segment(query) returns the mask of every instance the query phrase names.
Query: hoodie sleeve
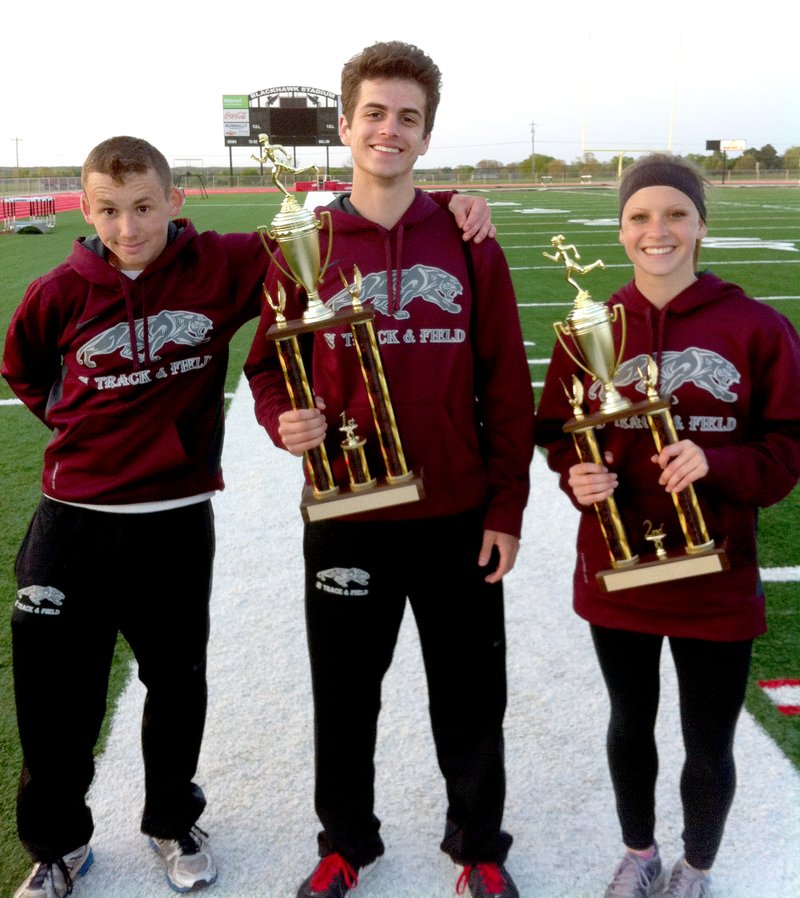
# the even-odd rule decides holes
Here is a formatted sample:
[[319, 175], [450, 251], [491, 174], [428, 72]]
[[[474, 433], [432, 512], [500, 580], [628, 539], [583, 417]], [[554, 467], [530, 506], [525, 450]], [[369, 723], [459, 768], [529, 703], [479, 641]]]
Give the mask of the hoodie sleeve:
[[486, 529], [519, 536], [529, 490], [529, 473], [534, 447], [534, 398], [514, 290], [504, 255], [495, 240], [472, 247], [476, 289], [476, 306], [472, 324], [475, 365], [475, 382], [478, 418], [489, 472], [490, 502], [485, 521]]
[[262, 287], [269, 264], [269, 258], [258, 235], [254, 233], [229, 233], [221, 236], [229, 261], [230, 270], [232, 274], [232, 298], [240, 312], [242, 321], [251, 320], [260, 314], [262, 298]]
[[2, 373], [12, 390], [39, 419], [45, 422], [48, 401], [54, 387], [60, 380], [61, 362], [57, 339], [59, 328], [47, 312], [48, 306], [42, 281], [38, 280], [29, 286], [21, 303], [12, 317], [6, 336], [2, 367]]
[[800, 477], [800, 405], [797, 399], [797, 390], [800, 383], [800, 339], [795, 329], [784, 316], [775, 314], [775, 325], [753, 327], [749, 337], [750, 410], [747, 440], [743, 443], [705, 449], [710, 471], [703, 482], [705, 486], [723, 493], [728, 499], [755, 506], [766, 507], [780, 501], [796, 486]]
[[449, 191], [433, 191], [426, 194], [437, 203], [442, 208], [449, 211], [449, 204], [453, 197], [458, 191], [451, 190]]

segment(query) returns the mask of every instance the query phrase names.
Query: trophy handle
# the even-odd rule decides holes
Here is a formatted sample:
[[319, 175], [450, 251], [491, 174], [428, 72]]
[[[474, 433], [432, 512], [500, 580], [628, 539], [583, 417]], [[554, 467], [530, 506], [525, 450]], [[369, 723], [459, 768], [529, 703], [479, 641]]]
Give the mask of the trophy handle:
[[318, 283], [322, 284], [324, 274], [327, 269], [329, 262], [333, 244], [332, 231], [332, 218], [329, 210], [323, 210], [320, 214], [318, 219], [317, 228], [321, 230], [323, 226], [323, 218], [327, 217], [328, 235], [328, 242], [327, 253], [324, 262], [321, 267]]
[[553, 322], [553, 326], [556, 334], [557, 339], [568, 356], [577, 366], [595, 380], [597, 379], [592, 371], [582, 362], [575, 356], [562, 338], [563, 335], [568, 335], [569, 331], [562, 322]]
[[619, 302], [612, 307], [613, 313], [610, 320], [612, 324], [619, 319], [621, 327], [621, 336], [619, 352], [615, 364], [615, 371], [619, 368], [626, 343], [627, 322], [624, 307]]
[[283, 267], [271, 250], [264, 236], [264, 231], [273, 239], [275, 238], [267, 226], [259, 226], [257, 230], [263, 245], [267, 253], [271, 260], [281, 272], [281, 273], [287, 277], [290, 282], [299, 285], [294, 275], [292, 274]]

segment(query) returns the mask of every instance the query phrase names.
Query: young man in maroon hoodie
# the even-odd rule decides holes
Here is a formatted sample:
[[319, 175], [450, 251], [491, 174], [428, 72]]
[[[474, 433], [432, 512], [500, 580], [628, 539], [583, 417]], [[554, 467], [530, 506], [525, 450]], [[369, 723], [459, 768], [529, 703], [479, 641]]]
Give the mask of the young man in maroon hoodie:
[[[230, 340], [243, 323], [259, 315], [268, 257], [256, 232], [237, 234], [198, 233], [188, 219], [176, 219], [183, 201], [164, 156], [144, 139], [116, 136], [95, 147], [83, 165], [81, 209], [98, 235], [77, 240], [67, 261], [30, 285], [8, 328], [2, 371], [14, 391], [53, 433], [44, 458], [43, 496], [16, 560], [18, 593], [13, 612], [12, 639], [18, 723], [24, 761], [18, 796], [18, 834], [36, 863], [14, 898], [62, 898], [91, 866], [93, 819], [85, 799], [93, 774], [93, 751], [105, 712], [109, 670], [118, 632], [131, 644], [146, 691], [142, 734], [146, 793], [141, 827], [165, 862], [169, 884], [180, 892], [211, 884], [218, 873], [204, 833], [195, 825], [206, 804], [201, 788], [194, 783], [206, 712], [206, 652], [214, 542], [212, 495], [222, 487], [223, 392]], [[490, 231], [484, 204], [471, 212], [470, 198], [462, 198], [457, 218], [479, 239]]]
[[[503, 722], [506, 700], [505, 649], [502, 579], [515, 563], [533, 448], [533, 396], [514, 292], [503, 253], [493, 240], [467, 251], [451, 220], [413, 183], [413, 164], [428, 148], [439, 96], [440, 71], [420, 49], [397, 41], [370, 46], [343, 67], [340, 134], [353, 153], [353, 193], [332, 203], [332, 265], [351, 276], [355, 263], [363, 276], [362, 302], [376, 310], [375, 324], [406, 460], [424, 472], [425, 499], [351, 517], [308, 524], [305, 531], [306, 603], [315, 711], [316, 807], [323, 829], [318, 838], [321, 861], [300, 887], [297, 898], [341, 898], [384, 850], [373, 805], [374, 755], [382, 679], [390, 663], [407, 600], [415, 616], [427, 674], [433, 735], [449, 801], [442, 848], [462, 869], [458, 891], [511, 898], [519, 894], [504, 865], [512, 839], [501, 827], [505, 792]], [[296, 455], [327, 441], [336, 481], [345, 482], [338, 427], [344, 411], [374, 450], [378, 445], [355, 349], [344, 326], [314, 335], [312, 381], [320, 408], [291, 410], [280, 367], [265, 333], [275, 318], [267, 307], [245, 368], [256, 400], [256, 414], [276, 444]], [[348, 292], [330, 276], [320, 297], [335, 308], [349, 300]], [[358, 581], [358, 590], [331, 588], [331, 569]], [[286, 306], [296, 318], [301, 298], [290, 288]], [[280, 274], [274, 266], [267, 280], [273, 297]]]

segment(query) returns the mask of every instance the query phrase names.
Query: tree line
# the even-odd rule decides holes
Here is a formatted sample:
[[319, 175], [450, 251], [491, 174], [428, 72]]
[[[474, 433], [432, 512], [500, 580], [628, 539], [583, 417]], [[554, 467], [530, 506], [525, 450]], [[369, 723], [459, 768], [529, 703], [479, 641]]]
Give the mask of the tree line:
[[[617, 173], [635, 160], [634, 156], [616, 155], [605, 161], [598, 160], [594, 153], [587, 153], [569, 162], [544, 154], [531, 155], [518, 162], [505, 163], [491, 159], [480, 160], [474, 165], [444, 166], [433, 170], [420, 168], [417, 173], [423, 181], [427, 175], [450, 178], [461, 181], [489, 179], [495, 178], [521, 180], [527, 176], [536, 181], [549, 178], [560, 179], [568, 176], [615, 177]], [[733, 158], [717, 151], [706, 154], [686, 154], [686, 158], [693, 162], [710, 175], [728, 172], [743, 172], [763, 174], [774, 172], [797, 171], [800, 167], [800, 146], [793, 146], [781, 155], [770, 143], [758, 148], [749, 148]], [[80, 166], [35, 166], [31, 167], [0, 167], [0, 179], [80, 177]], [[330, 168], [329, 177], [349, 180], [352, 167], [348, 159], [344, 164]], [[258, 166], [233, 167], [236, 176], [270, 176]], [[204, 174], [226, 176], [230, 171], [229, 166], [205, 166], [202, 170]], [[176, 170], [176, 175], [186, 174], [186, 169]]]

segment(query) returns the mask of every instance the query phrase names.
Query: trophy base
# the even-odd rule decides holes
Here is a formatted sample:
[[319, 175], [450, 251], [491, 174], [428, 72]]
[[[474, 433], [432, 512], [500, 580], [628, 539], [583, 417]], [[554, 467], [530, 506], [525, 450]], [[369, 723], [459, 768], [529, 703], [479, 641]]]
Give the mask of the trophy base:
[[728, 569], [729, 564], [724, 547], [700, 552], [671, 555], [666, 560], [656, 560], [644, 561], [628, 567], [609, 569], [597, 572], [596, 578], [603, 591], [611, 592], [719, 572]]
[[304, 318], [275, 323], [267, 330], [266, 339], [273, 341], [286, 340], [307, 333], [334, 327], [339, 325], [357, 323], [374, 319], [374, 311], [370, 308], [364, 308], [355, 310], [351, 307], [346, 307], [335, 312], [331, 311], [321, 303], [321, 313], [314, 312], [312, 321]]
[[424, 488], [421, 477], [410, 471], [411, 476], [406, 481], [389, 483], [384, 480], [379, 481], [377, 485], [368, 489], [354, 489], [350, 487], [342, 487], [338, 494], [328, 498], [319, 498], [315, 496], [311, 487], [306, 485], [303, 490], [301, 505], [301, 513], [304, 521], [308, 523], [378, 510], [382, 508], [414, 502], [424, 498]]
[[670, 408], [671, 400], [663, 397], [656, 400], [645, 400], [608, 412], [602, 411], [573, 418], [566, 422], [563, 428], [565, 433], [571, 433], [594, 429], [621, 419], [637, 416], [646, 416]]

